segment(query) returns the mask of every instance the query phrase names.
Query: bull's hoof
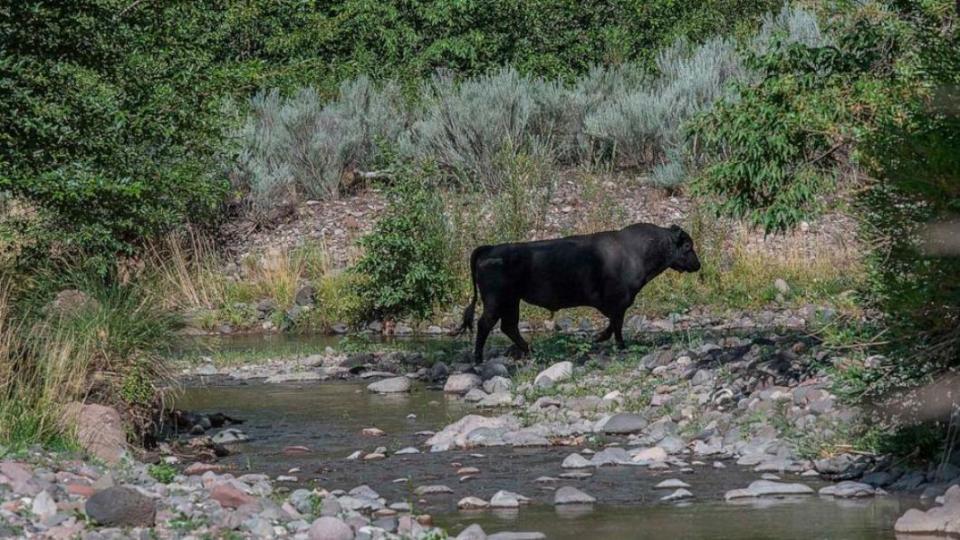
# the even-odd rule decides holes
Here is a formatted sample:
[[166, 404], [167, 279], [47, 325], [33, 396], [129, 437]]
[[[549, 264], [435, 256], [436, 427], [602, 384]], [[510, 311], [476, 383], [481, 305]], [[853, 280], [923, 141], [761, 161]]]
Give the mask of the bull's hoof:
[[507, 348], [506, 355], [516, 360], [523, 358], [529, 355], [530, 353], [529, 349], [525, 350], [520, 348], [515, 345], [511, 345]]

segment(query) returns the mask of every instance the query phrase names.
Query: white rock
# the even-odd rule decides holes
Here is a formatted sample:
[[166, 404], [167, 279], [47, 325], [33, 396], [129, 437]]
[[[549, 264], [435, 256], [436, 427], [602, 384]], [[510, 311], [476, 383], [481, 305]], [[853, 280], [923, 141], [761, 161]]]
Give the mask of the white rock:
[[666, 489], [689, 488], [690, 485], [678, 479], [668, 479], [658, 483], [655, 487], [655, 489]]
[[490, 505], [488, 502], [480, 498], [472, 496], [462, 498], [457, 505], [459, 509], [480, 509], [489, 507]]
[[597, 501], [596, 499], [586, 493], [571, 486], [564, 486], [555, 491], [554, 502], [555, 505], [570, 504], [591, 504]]
[[471, 373], [462, 373], [450, 375], [445, 384], [443, 391], [447, 393], [460, 394], [465, 394], [472, 389], [480, 387], [482, 383], [481, 377]]
[[672, 493], [668, 495], [661, 498], [660, 501], [672, 501], [686, 499], [694, 497], [692, 493], [685, 489], [681, 488], [676, 490]]
[[54, 516], [57, 512], [57, 506], [55, 501], [51, 495], [45, 490], [37, 494], [34, 499], [31, 506], [31, 511], [42, 520], [46, 520]]
[[594, 466], [591, 462], [576, 452], [566, 457], [562, 463], [561, 466], [566, 469], [573, 469], [588, 468]]
[[662, 448], [658, 446], [635, 449], [630, 451], [632, 462], [662, 462], [666, 460], [668, 456], [667, 452]]
[[570, 378], [573, 372], [573, 364], [569, 361], [562, 361], [554, 364], [539, 373], [534, 380], [534, 386], [542, 388], [547, 388], [551, 387], [556, 383], [564, 381]]

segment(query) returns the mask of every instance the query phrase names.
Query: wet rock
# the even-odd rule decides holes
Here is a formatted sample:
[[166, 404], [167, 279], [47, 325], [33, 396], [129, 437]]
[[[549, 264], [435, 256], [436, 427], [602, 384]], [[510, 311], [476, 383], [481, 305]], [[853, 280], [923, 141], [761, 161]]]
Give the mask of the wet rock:
[[472, 524], [466, 528], [457, 536], [455, 540], [486, 540], [487, 536], [479, 524]]
[[594, 466], [591, 462], [576, 452], [566, 457], [560, 466], [565, 469], [573, 469], [588, 468]]
[[489, 507], [489, 503], [481, 498], [470, 496], [462, 498], [458, 502], [457, 507], [460, 509], [481, 509]]
[[215, 434], [212, 438], [213, 443], [218, 444], [230, 444], [244, 442], [249, 440], [249, 438], [245, 433], [238, 429], [234, 428], [227, 428]]
[[572, 362], [568, 361], [562, 361], [554, 364], [539, 373], [534, 380], [534, 386], [541, 388], [550, 388], [555, 384], [567, 380], [572, 376], [573, 368]]
[[493, 495], [490, 500], [490, 507], [495, 508], [516, 508], [522, 503], [528, 502], [527, 498], [512, 492], [504, 490], [500, 490]]
[[657, 489], [666, 489], [689, 488], [690, 485], [678, 479], [667, 479], [657, 484], [654, 488]]
[[307, 536], [309, 540], [352, 540], [354, 537], [353, 530], [343, 520], [333, 517], [321, 517], [314, 521], [311, 525]]
[[803, 484], [778, 482], [763, 480], [758, 480], [751, 483], [747, 488], [728, 491], [725, 495], [725, 499], [729, 500], [741, 498], [750, 498], [770, 496], [799, 495], [806, 495], [814, 493], [813, 489]]
[[[444, 451], [457, 447], [464, 448], [471, 444], [468, 440], [470, 435], [475, 431], [481, 429], [486, 429], [488, 433], [492, 430], [497, 430], [501, 433], [519, 428], [519, 422], [511, 416], [491, 417], [476, 415], [467, 415], [430, 437], [425, 443], [433, 452]], [[473, 437], [475, 442], [477, 437]]]
[[102, 490], [96, 493], [86, 501], [84, 509], [87, 516], [96, 523], [109, 527], [116, 527], [153, 526], [156, 514], [156, 507], [154, 501], [133, 489], [125, 487], [115, 487]]
[[482, 381], [480, 377], [471, 373], [461, 373], [449, 376], [443, 390], [445, 393], [460, 394], [465, 394], [472, 389], [477, 388], [481, 385]]
[[452, 489], [444, 485], [427, 485], [417, 487], [414, 491], [415, 495], [420, 496], [435, 495], [450, 494], [454, 493]]
[[449, 375], [449, 368], [446, 363], [437, 360], [430, 368], [428, 372], [428, 379], [433, 382], [438, 382], [446, 380]]
[[370, 384], [366, 387], [371, 392], [384, 394], [391, 393], [404, 393], [410, 391], [412, 384], [409, 378], [403, 376], [384, 379]]
[[412, 447], [406, 447], [395, 452], [394, 455], [417, 454], [421, 452], [416, 448]]
[[607, 434], [630, 434], [639, 432], [646, 428], [648, 424], [647, 420], [639, 415], [631, 413], [619, 413], [612, 416], [600, 426], [600, 431]]
[[630, 457], [625, 449], [618, 447], [609, 447], [593, 455], [589, 463], [597, 467], [612, 465], [619, 465], [632, 464]]
[[556, 490], [554, 497], [554, 505], [573, 504], [591, 504], [597, 501], [595, 498], [580, 490], [571, 486], [563, 486]]
[[942, 505], [925, 511], [917, 509], [908, 510], [895, 524], [895, 531], [899, 533], [937, 535], [960, 535], [960, 486], [953, 486], [944, 494]]
[[654, 447], [634, 449], [629, 452], [632, 456], [631, 460], [635, 463], [642, 462], [661, 462], [667, 459], [667, 453], [661, 446], [654, 446]]
[[107, 463], [114, 464], [118, 463], [127, 450], [126, 437], [119, 413], [113, 408], [101, 405], [72, 402], [65, 406], [60, 418], [60, 426], [67, 432], [75, 432], [77, 443], [86, 451]]
[[819, 490], [819, 494], [831, 496], [838, 498], [856, 498], [873, 496], [878, 494], [878, 490], [866, 483], [850, 481], [843, 481], [835, 485], [825, 487]]
[[659, 500], [667, 502], [687, 499], [695, 497], [691, 492], [686, 489], [681, 488], [676, 490], [670, 494], [663, 497]]

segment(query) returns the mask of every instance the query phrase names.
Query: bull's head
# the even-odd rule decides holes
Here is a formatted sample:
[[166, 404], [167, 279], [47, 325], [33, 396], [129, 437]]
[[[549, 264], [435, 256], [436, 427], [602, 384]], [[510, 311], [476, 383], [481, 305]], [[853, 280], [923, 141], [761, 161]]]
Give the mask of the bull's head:
[[682, 272], [695, 272], [700, 270], [701, 264], [695, 251], [692, 239], [683, 229], [676, 225], [671, 225], [670, 230], [673, 241], [674, 253], [670, 267], [671, 269]]

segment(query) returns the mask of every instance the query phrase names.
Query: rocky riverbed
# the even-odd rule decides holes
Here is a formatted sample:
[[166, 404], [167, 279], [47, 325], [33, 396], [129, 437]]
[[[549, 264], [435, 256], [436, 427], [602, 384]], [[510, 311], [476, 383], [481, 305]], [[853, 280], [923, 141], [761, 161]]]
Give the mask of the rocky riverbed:
[[[842, 444], [860, 412], [842, 404], [832, 392], [831, 368], [844, 361], [801, 332], [783, 328], [734, 333], [684, 333], [639, 336], [628, 351], [590, 345], [587, 340], [564, 335], [535, 340], [535, 358], [516, 360], [497, 351], [480, 367], [469, 364], [464, 346], [440, 357], [411, 350], [341, 352], [333, 348], [282, 359], [224, 366], [202, 361], [183, 367], [185, 391], [176, 405], [196, 416], [152, 452], [111, 467], [38, 451], [0, 463], [0, 536], [116, 538], [166, 537], [438, 538], [447, 533], [462, 538], [577, 538], [601, 529], [614, 538], [646, 525], [687, 537], [732, 538], [760, 530], [798, 537], [829, 530], [828, 536], [856, 538], [893, 537], [896, 517], [910, 510], [895, 526], [904, 533], [955, 534], [960, 468], [949, 462], [918, 470], [885, 457], [847, 451]], [[226, 422], [216, 428], [210, 418]]]

